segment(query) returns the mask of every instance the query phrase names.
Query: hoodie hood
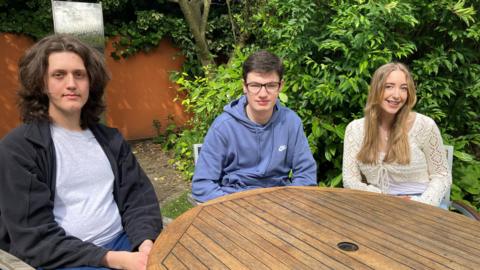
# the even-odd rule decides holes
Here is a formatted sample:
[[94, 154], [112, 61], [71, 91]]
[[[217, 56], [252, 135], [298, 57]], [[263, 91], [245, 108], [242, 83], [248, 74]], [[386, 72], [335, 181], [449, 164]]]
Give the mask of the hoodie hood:
[[239, 99], [233, 101], [224, 107], [224, 112], [236, 119], [240, 122], [245, 126], [251, 129], [257, 129], [260, 127], [266, 128], [274, 123], [278, 120], [279, 115], [281, 115], [280, 110], [284, 109], [277, 98], [274, 108], [273, 106], [273, 113], [270, 119], [265, 125], [261, 125], [256, 123], [249, 119], [246, 113], [245, 108], [248, 103], [246, 96], [242, 95]]

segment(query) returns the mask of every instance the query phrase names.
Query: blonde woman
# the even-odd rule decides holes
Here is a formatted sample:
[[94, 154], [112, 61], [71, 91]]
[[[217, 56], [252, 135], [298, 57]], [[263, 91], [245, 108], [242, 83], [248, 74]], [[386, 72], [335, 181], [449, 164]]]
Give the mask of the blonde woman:
[[388, 63], [377, 69], [372, 77], [364, 118], [353, 121], [347, 126], [344, 141], [343, 168], [343, 184], [345, 188], [349, 188], [393, 195], [425, 203], [439, 207], [451, 184], [451, 177], [447, 167], [446, 156], [441, 136], [438, 128], [432, 119], [424, 115], [411, 111], [416, 102], [416, 89], [411, 75], [407, 67], [400, 63]]

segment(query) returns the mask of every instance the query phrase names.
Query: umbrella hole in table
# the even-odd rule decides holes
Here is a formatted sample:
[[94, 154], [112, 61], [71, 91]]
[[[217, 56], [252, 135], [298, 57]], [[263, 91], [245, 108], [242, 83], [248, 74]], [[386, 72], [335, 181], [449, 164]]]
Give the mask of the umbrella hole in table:
[[338, 248], [344, 251], [357, 251], [359, 249], [358, 245], [355, 244], [350, 242], [339, 242], [337, 245]]

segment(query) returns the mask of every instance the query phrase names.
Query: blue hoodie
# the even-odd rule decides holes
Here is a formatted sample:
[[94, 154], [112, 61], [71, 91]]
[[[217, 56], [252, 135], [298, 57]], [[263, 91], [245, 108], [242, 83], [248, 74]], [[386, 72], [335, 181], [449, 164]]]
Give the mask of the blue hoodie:
[[[197, 201], [204, 202], [228, 194], [255, 188], [293, 185], [298, 186], [310, 186], [317, 185], [316, 176], [316, 164], [311, 153], [301, 120], [293, 111], [281, 105], [277, 99], [272, 117], [266, 125], [261, 125], [252, 121], [246, 116], [245, 109], [247, 98], [243, 96], [224, 107], [224, 112], [215, 119], [206, 136], [200, 152], [192, 182], [192, 195]], [[293, 174], [291, 180], [288, 176], [291, 169]]]

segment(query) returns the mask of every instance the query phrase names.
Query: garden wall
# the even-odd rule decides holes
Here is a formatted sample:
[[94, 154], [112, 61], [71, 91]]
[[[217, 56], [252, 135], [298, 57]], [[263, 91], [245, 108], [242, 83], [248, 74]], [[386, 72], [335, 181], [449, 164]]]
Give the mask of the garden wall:
[[17, 66], [18, 60], [27, 48], [33, 44], [32, 40], [22, 36], [0, 33], [0, 138], [4, 136], [7, 132], [19, 124], [19, 114], [16, 105], [16, 90], [18, 87], [17, 79], [18, 81]]
[[[154, 120], [159, 120], [162, 132], [168, 124], [168, 117], [173, 118], [175, 124], [180, 126], [184, 124], [188, 117], [184, 111], [179, 101], [172, 101], [177, 95], [177, 86], [169, 80], [170, 72], [180, 70], [183, 60], [179, 50], [168, 40], [163, 40], [158, 47], [147, 53], [141, 53], [129, 58], [116, 61], [109, 55], [113, 51], [112, 40], [108, 40], [105, 52], [106, 62], [112, 74], [112, 80], [108, 85], [106, 95], [107, 111], [105, 118], [108, 125], [118, 128], [127, 139], [139, 139], [152, 137], [156, 135], [156, 131], [152, 126]], [[17, 63], [24, 51], [34, 43], [27, 37], [0, 32], [0, 138], [20, 123], [18, 111], [16, 107], [16, 89], [18, 89]]]

